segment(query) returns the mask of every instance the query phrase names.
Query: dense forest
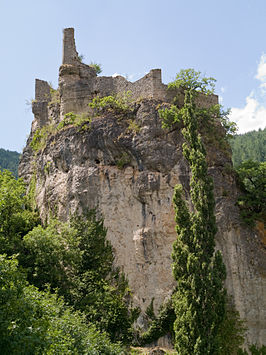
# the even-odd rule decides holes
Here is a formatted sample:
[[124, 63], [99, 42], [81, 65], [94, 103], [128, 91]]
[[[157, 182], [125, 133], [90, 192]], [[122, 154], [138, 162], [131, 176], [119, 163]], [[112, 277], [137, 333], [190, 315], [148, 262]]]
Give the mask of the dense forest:
[[238, 135], [231, 139], [230, 143], [232, 148], [232, 158], [234, 166], [237, 167], [243, 162], [247, 160], [251, 160], [259, 162], [265, 162], [266, 156], [266, 128], [263, 130], [259, 129], [258, 131], [253, 131]]
[[18, 175], [18, 167], [20, 155], [19, 153], [15, 151], [11, 151], [0, 148], [0, 169], [1, 171], [5, 169], [7, 169], [13, 173], [16, 178]]

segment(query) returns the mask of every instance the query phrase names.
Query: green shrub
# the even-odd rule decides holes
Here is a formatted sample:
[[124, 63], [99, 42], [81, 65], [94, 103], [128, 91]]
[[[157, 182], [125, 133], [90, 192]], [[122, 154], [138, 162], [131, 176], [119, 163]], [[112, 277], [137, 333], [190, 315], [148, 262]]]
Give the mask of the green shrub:
[[99, 97], [94, 98], [92, 102], [88, 104], [90, 105], [88, 106], [94, 109], [94, 114], [97, 116], [101, 115], [104, 111], [107, 111], [115, 113], [119, 115], [129, 115], [133, 113], [134, 109], [132, 106], [131, 94], [132, 93], [128, 91], [128, 92], [122, 94], [118, 94], [114, 96], [106, 96], [101, 98]]
[[116, 162], [116, 164], [119, 169], [123, 169], [124, 167], [130, 163], [131, 159], [128, 153], [127, 152], [123, 152], [121, 156]]
[[90, 127], [88, 123], [90, 124], [91, 118], [85, 113], [79, 115], [72, 112], [65, 114], [64, 118], [56, 127], [54, 123], [49, 124], [37, 129], [34, 133], [32, 140], [29, 144], [34, 151], [36, 153], [45, 148], [49, 137], [65, 127], [70, 125], [74, 125], [75, 127], [79, 127], [80, 130], [86, 130]]
[[51, 124], [44, 126], [41, 128], [36, 129], [36, 132], [35, 130], [31, 143], [30, 141], [30, 145], [34, 152], [36, 153], [45, 148], [49, 136], [55, 133], [55, 126], [54, 124]]
[[44, 170], [45, 174], [49, 175], [50, 169], [50, 167], [52, 163], [51, 161], [47, 161], [44, 167]]
[[153, 306], [154, 300], [154, 296], [151, 301], [149, 306], [147, 307], [146, 312], [145, 312], [149, 319], [154, 320], [156, 317], [154, 311], [154, 304]]
[[102, 72], [102, 68], [101, 64], [97, 64], [97, 63], [92, 62], [88, 65], [91, 67], [95, 69], [97, 75], [101, 73]]
[[70, 112], [64, 115], [64, 119], [58, 124], [57, 129], [58, 130], [60, 130], [67, 126], [72, 125], [73, 125], [76, 127], [80, 127], [81, 130], [85, 130], [89, 128], [88, 123], [90, 124], [91, 120], [91, 119], [87, 113], [79, 114], [75, 114], [72, 112]]
[[158, 109], [159, 116], [162, 120], [162, 128], [164, 129], [171, 128], [173, 124], [181, 122], [182, 121], [181, 117], [182, 118], [180, 110], [175, 105], [171, 105], [169, 109], [168, 107]]
[[83, 54], [79, 54], [78, 57], [78, 59], [82, 64], [85, 57]]
[[44, 228], [40, 225], [36, 227], [25, 236], [23, 240], [23, 246], [26, 251], [23, 263], [29, 270], [29, 281], [42, 290], [44, 285], [49, 283], [53, 291], [58, 288], [60, 295], [64, 295], [71, 286], [72, 284], [72, 280], [75, 274], [77, 265], [80, 261], [81, 255], [79, 255], [78, 246], [79, 239], [75, 239], [71, 230], [69, 230], [68, 225], [59, 222], [55, 220], [51, 220], [46, 228]]
[[128, 122], [129, 124], [127, 129], [129, 130], [127, 131], [131, 131], [135, 133], [136, 134], [137, 132], [138, 134], [141, 128], [134, 120], [130, 119]]

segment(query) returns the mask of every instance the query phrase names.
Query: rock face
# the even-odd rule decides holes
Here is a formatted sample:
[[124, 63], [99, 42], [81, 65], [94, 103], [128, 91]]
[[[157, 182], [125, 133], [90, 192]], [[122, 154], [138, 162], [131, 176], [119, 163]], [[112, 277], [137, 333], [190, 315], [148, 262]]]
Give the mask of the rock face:
[[[52, 209], [65, 221], [71, 213], [89, 208], [97, 208], [104, 218], [108, 232], [107, 236], [113, 246], [115, 254], [115, 263], [123, 269], [128, 278], [133, 294], [134, 303], [140, 307], [144, 314], [153, 297], [155, 310], [170, 296], [175, 284], [171, 271], [171, 255], [172, 245], [176, 237], [172, 198], [174, 185], [182, 183], [189, 203], [189, 180], [190, 172], [182, 153], [183, 139], [179, 125], [170, 131], [162, 130], [157, 108], [160, 103], [165, 105], [178, 93], [168, 92], [165, 85], [161, 83], [160, 70], [154, 70], [134, 84], [121, 77], [115, 78], [97, 77], [93, 68], [79, 62], [76, 52], [73, 29], [65, 29], [63, 63], [60, 69], [59, 86], [59, 95], [57, 100], [52, 99], [47, 82], [36, 80], [36, 99], [33, 105], [34, 119], [31, 133], [20, 163], [20, 174], [28, 184], [33, 177], [36, 181], [36, 195], [37, 205], [44, 220]], [[216, 215], [218, 227], [217, 246], [222, 252], [227, 269], [226, 285], [241, 315], [247, 322], [249, 342], [263, 344], [266, 338], [266, 270], [265, 247], [255, 232], [241, 225], [238, 209], [235, 205], [238, 194], [232, 169], [230, 154], [227, 149], [221, 149], [216, 139], [205, 138], [208, 155], [209, 172], [214, 178], [216, 205]], [[84, 130], [72, 124], [47, 135], [46, 145], [34, 153], [30, 145], [35, 131], [49, 124], [57, 125], [67, 112], [82, 113], [89, 113], [88, 104], [95, 95], [105, 96], [114, 93], [121, 93], [128, 89], [132, 91], [134, 113], [130, 116], [122, 116], [112, 112], [106, 112], [87, 123]], [[202, 106], [217, 103], [217, 97], [213, 96], [199, 102]], [[220, 135], [224, 134], [221, 126], [217, 122], [216, 130]], [[144, 326], [143, 318], [139, 317], [139, 325]], [[181, 102], [183, 93], [179, 93]]]

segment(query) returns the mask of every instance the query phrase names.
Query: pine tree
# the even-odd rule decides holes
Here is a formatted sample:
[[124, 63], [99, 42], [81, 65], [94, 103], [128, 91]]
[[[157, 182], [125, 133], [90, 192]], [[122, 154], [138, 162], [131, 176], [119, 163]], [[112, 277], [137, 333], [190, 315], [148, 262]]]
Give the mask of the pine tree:
[[[198, 117], [200, 110], [196, 107], [195, 99], [200, 91], [207, 95], [211, 93], [214, 79], [210, 78], [201, 78], [199, 72], [189, 69], [180, 71], [175, 82], [171, 83], [169, 87], [178, 87], [184, 90], [185, 97], [183, 107], [175, 110], [176, 114], [172, 122], [182, 119], [184, 127], [182, 133], [185, 139], [183, 146], [183, 154], [191, 168], [190, 192], [192, 211], [190, 211], [187, 204], [182, 197], [182, 189], [181, 185], [176, 186], [173, 199], [175, 211], [176, 229], [178, 236], [173, 246], [173, 273], [177, 283], [176, 291], [173, 297], [176, 319], [174, 326], [175, 338], [175, 347], [178, 353], [183, 355], [188, 354], [217, 354], [219, 350], [218, 332], [225, 315], [226, 292], [223, 285], [226, 275], [225, 267], [223, 263], [221, 253], [215, 250], [215, 235], [217, 230], [216, 226], [214, 210], [215, 205], [213, 193], [213, 181], [208, 175], [205, 150], [200, 136], [198, 132]], [[167, 114], [164, 110], [161, 114], [165, 121]]]

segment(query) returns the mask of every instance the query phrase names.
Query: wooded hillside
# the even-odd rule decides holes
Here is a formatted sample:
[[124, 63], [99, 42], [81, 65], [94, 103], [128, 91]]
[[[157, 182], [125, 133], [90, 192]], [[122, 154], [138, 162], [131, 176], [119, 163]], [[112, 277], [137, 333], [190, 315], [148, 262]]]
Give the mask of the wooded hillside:
[[8, 169], [9, 170], [13, 173], [16, 178], [18, 175], [18, 167], [20, 154], [19, 153], [15, 151], [11, 151], [0, 148], [0, 170]]
[[237, 167], [245, 160], [251, 160], [261, 162], [265, 162], [266, 156], [266, 128], [263, 130], [259, 129], [258, 131], [254, 131], [248, 132], [244, 134], [238, 135], [233, 138], [230, 143], [232, 148], [232, 158], [234, 166]]

